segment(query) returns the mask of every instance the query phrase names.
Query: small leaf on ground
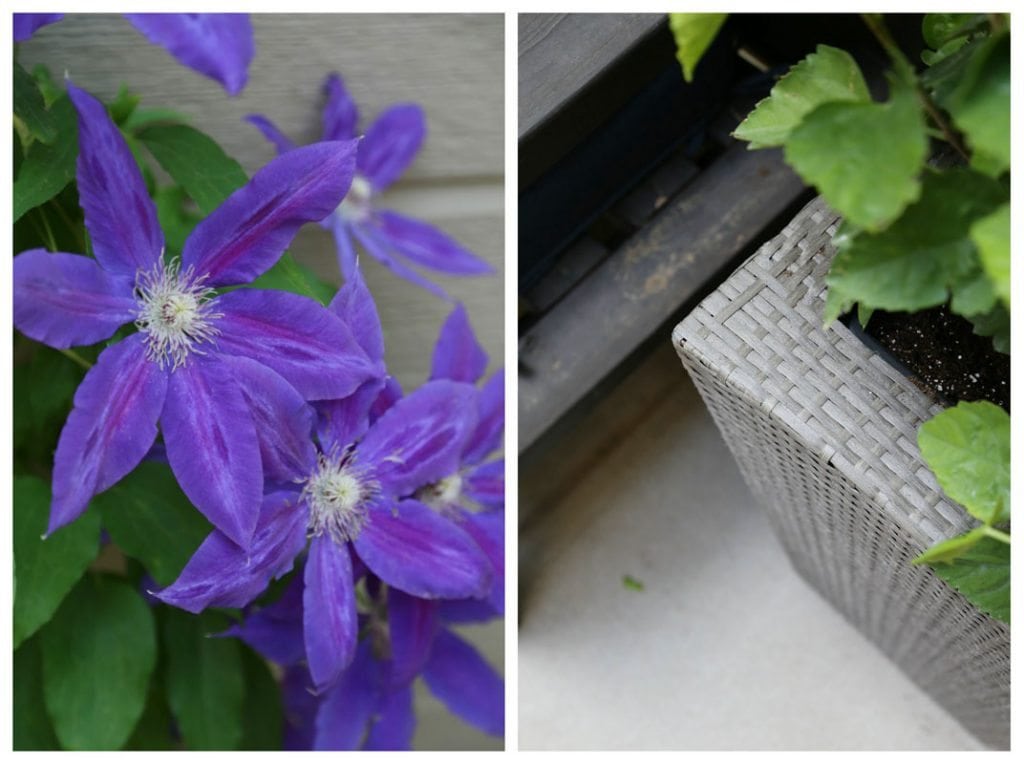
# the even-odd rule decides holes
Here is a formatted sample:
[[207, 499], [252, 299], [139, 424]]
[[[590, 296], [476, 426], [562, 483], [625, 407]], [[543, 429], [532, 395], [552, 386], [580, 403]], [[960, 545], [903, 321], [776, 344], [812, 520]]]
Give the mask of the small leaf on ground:
[[870, 103], [871, 97], [860, 70], [853, 58], [845, 51], [826, 45], [819, 45], [815, 51], [797, 64], [772, 88], [769, 97], [759, 102], [755, 108], [735, 130], [734, 137], [750, 142], [749, 149], [783, 145], [790, 134], [801, 122], [805, 116], [822, 104], [834, 102]]
[[683, 70], [685, 82], [692, 82], [696, 67], [727, 18], [728, 14], [714, 13], [669, 13], [669, 25], [674, 37], [676, 46], [676, 56]]
[[144, 461], [131, 473], [110, 489], [94, 498], [93, 507], [103, 519], [103, 525], [113, 540], [125, 554], [140, 561], [159, 585], [166, 586], [174, 581], [197, 548], [211, 531], [212, 526], [184, 495], [167, 464]]
[[95, 557], [99, 548], [100, 525], [97, 513], [86, 512], [75, 521], [43, 540], [48, 524], [51, 494], [49, 485], [37, 477], [17, 476], [14, 480], [14, 560], [17, 567], [17, 590], [15, 594], [13, 640], [15, 648], [53, 617], [62, 601]]
[[64, 601], [57, 613], [41, 633], [43, 658], [43, 682], [46, 706], [58, 737], [64, 748], [75, 750], [111, 750], [120, 748], [128, 739], [144, 710], [150, 677], [156, 662], [156, 639], [154, 621], [150, 608], [137, 592], [121, 580], [90, 574], [81, 580]]
[[624, 588], [635, 591], [644, 591], [644, 586], [643, 582], [627, 574], [622, 576], [622, 584]]
[[922, 455], [948, 497], [959, 503], [974, 517], [988, 524], [1000, 524], [1010, 520], [1010, 417], [1002, 408], [988, 401], [962, 402], [940, 413], [920, 426], [918, 442]]
[[854, 225], [873, 231], [880, 230], [898, 217], [920, 194], [919, 174], [926, 156], [928, 142], [923, 115], [912, 86], [901, 79], [892, 79], [890, 89], [890, 100], [883, 103], [835, 102], [822, 104], [805, 116], [799, 125], [794, 128], [785, 143], [785, 159], [807, 183], [815, 186], [826, 201]]
[[1010, 545], [991, 538], [984, 538], [971, 549], [952, 563], [937, 563], [931, 567], [938, 575], [982, 611], [1005, 623], [1010, 624]]
[[245, 687], [241, 654], [238, 643], [235, 639], [210, 636], [227, 628], [230, 624], [223, 615], [211, 611], [195, 616], [173, 607], [162, 610], [162, 635], [167, 658], [163, 680], [167, 691], [167, 697], [187, 747], [193, 750], [227, 750], [237, 748], [242, 740]]

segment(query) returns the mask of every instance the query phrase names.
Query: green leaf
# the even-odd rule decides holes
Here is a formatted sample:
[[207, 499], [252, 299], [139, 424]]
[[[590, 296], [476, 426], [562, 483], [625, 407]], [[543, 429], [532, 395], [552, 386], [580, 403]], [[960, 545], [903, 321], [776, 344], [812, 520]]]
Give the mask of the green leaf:
[[123, 750], [170, 750], [178, 748], [172, 734], [173, 719], [162, 690], [158, 685], [157, 676], [153, 677], [144, 711], [131, 736], [125, 745]]
[[922, 23], [922, 36], [929, 47], [936, 49], [953, 40], [966, 35], [967, 31], [987, 22], [984, 14], [948, 13], [931, 13], [924, 16]]
[[119, 88], [118, 93], [112, 101], [107, 104], [107, 109], [113, 121], [120, 126], [131, 116], [141, 99], [139, 95], [131, 92], [123, 83]]
[[49, 144], [56, 140], [58, 133], [56, 124], [52, 114], [47, 110], [43, 97], [31, 75], [19, 64], [15, 62], [14, 67], [14, 113], [17, 118], [33, 138], [45, 144]]
[[13, 662], [13, 750], [55, 750], [61, 748], [45, 708], [42, 688], [42, 662], [39, 638], [32, 638], [23, 643], [14, 653]]
[[94, 498], [93, 505], [102, 517], [104, 526], [113, 540], [124, 553], [142, 563], [156, 582], [162, 586], [172, 583], [195, 551], [212, 529], [210, 523], [196, 510], [183, 493], [168, 466], [154, 462], [143, 462], [131, 473], [109, 490]]
[[947, 496], [959, 503], [974, 517], [987, 524], [1000, 524], [1010, 520], [1010, 417], [1002, 408], [988, 401], [961, 402], [920, 425], [918, 443], [923, 457]]
[[150, 108], [137, 108], [129, 115], [121, 126], [125, 131], [135, 132], [150, 126], [161, 124], [187, 124], [190, 120], [189, 116], [171, 109], [156, 107]]
[[165, 241], [168, 251], [175, 255], [180, 255], [188, 237], [202, 218], [189, 209], [188, 197], [183, 188], [175, 185], [158, 188], [154, 195], [154, 200], [160, 225], [165, 235]]
[[57, 441], [57, 437], [70, 410], [74, 393], [84, 374], [81, 368], [63, 354], [18, 335], [15, 340], [15, 358], [23, 357], [14, 365], [14, 439], [16, 456], [49, 468]]
[[320, 279], [314, 272], [307, 267], [298, 263], [287, 251], [272, 268], [251, 283], [252, 288], [277, 290], [290, 292], [310, 297], [317, 300], [322, 304], [328, 304], [336, 294], [337, 288]]
[[929, 66], [933, 66], [938, 63], [951, 56], [965, 46], [968, 41], [968, 37], [958, 37], [949, 41], [934, 51], [926, 50], [922, 51], [921, 56], [922, 61]]
[[74, 109], [68, 97], [64, 95], [54, 103], [51, 113], [58, 134], [51, 145], [39, 142], [33, 144], [22, 164], [13, 188], [14, 218], [15, 222], [29, 210], [42, 204], [56, 196], [74, 178], [78, 144], [77, 126]]
[[996, 177], [1010, 168], [1010, 34], [1003, 34], [989, 40], [977, 48], [964, 68], [962, 80], [942, 103], [952, 116], [955, 124], [964, 134], [969, 146], [975, 155], [971, 163]]
[[939, 563], [932, 566], [934, 571], [980, 610], [1005, 623], [1010, 624], [1010, 545], [991, 538], [984, 538], [971, 549], [951, 563]]
[[241, 748], [245, 750], [281, 750], [282, 738], [284, 711], [282, 706], [281, 691], [266, 662], [248, 647], [241, 643], [237, 643], [240, 649], [245, 679], [245, 696], [243, 710], [244, 727]]
[[985, 528], [981, 526], [956, 537], [942, 541], [934, 545], [913, 560], [914, 564], [927, 564], [943, 562], [951, 562], [963, 555], [971, 549], [985, 537]]
[[697, 65], [724, 23], [729, 14], [689, 13], [669, 13], [669, 25], [674, 37], [676, 48], [676, 56], [682, 67], [685, 81], [691, 83]]
[[785, 144], [785, 159], [807, 183], [814, 185], [828, 202], [854, 225], [875, 231], [885, 227], [921, 194], [918, 175], [923, 165], [928, 145], [923, 115], [912, 85], [895, 78], [891, 83], [890, 101], [883, 103], [831, 102], [817, 107], [793, 130]]
[[83, 578], [63, 603], [53, 619], [42, 632], [43, 671], [45, 702], [59, 740], [65, 748], [77, 750], [110, 750], [120, 748], [127, 740], [143, 712], [150, 676], [156, 663], [156, 638], [152, 612], [141, 596], [126, 583], [113, 578], [90, 575]]
[[75, 521], [42, 540], [47, 528], [50, 509], [50, 487], [43, 481], [33, 476], [17, 476], [14, 480], [14, 559], [17, 566], [18, 586], [14, 601], [14, 618], [13, 641], [15, 648], [52, 618], [63, 600], [95, 557], [99, 548], [100, 524], [97, 514], [86, 512]]
[[46, 108], [50, 109], [55, 102], [63, 95], [65, 91], [55, 83], [49, 70], [44, 64], [36, 64], [32, 70], [32, 76], [35, 81], [40, 92], [43, 97]]
[[212, 138], [187, 125], [155, 125], [140, 131], [137, 136], [147, 147], [161, 166], [186, 192], [195, 202], [203, 214], [207, 215], [219, 206], [231, 193], [245, 184], [248, 179], [244, 171], [237, 161], [228, 156]]
[[988, 215], [975, 221], [970, 228], [970, 237], [976, 246], [981, 263], [999, 298], [1008, 309], [1010, 305], [1010, 206], [1008, 201]]
[[644, 591], [644, 586], [643, 582], [627, 574], [622, 576], [622, 583], [623, 587], [629, 590], [640, 592]]
[[227, 750], [237, 748], [241, 742], [243, 729], [243, 710], [245, 690], [242, 661], [238, 643], [234, 639], [220, 638], [209, 635], [226, 629], [229, 624], [222, 615], [211, 611], [195, 616], [174, 608], [167, 608], [163, 614], [163, 637], [167, 658], [164, 680], [169, 704], [175, 715], [187, 746], [193, 750]]
[[967, 317], [984, 313], [992, 309], [996, 303], [997, 297], [990, 280], [978, 263], [951, 285], [951, 295], [950, 308], [952, 312]]
[[980, 336], [992, 338], [993, 347], [998, 351], [1008, 355], [1010, 351], [1010, 313], [1002, 304], [996, 304], [989, 312], [969, 317], [973, 325], [974, 333]]
[[815, 51], [793, 67], [772, 89], [769, 97], [761, 101], [733, 133], [734, 137], [751, 142], [748, 148], [753, 149], [783, 145], [791, 133], [802, 121], [804, 117], [823, 104], [837, 102], [870, 103], [871, 97], [860, 70], [853, 58], [845, 51], [826, 45], [819, 45]]
[[1002, 185], [985, 176], [967, 169], [960, 168], [940, 173], [929, 171], [924, 174], [920, 199], [886, 230], [878, 234], [862, 231], [845, 239], [833, 262], [827, 278], [829, 293], [827, 301], [826, 325], [858, 301], [874, 308], [911, 311], [944, 303], [949, 297], [949, 290], [977, 269], [978, 263], [969, 234], [972, 223], [1000, 205], [1007, 197]]

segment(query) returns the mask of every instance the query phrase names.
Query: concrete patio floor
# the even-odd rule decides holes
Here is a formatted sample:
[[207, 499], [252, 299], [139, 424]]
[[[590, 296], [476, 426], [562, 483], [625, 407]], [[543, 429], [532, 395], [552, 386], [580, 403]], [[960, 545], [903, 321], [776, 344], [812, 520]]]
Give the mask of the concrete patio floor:
[[[982, 746], [794, 573], [667, 339], [632, 374], [544, 451], [553, 462], [543, 474], [535, 467], [521, 471], [521, 501], [538, 503], [520, 533], [519, 740], [520, 749], [974, 750]], [[623, 584], [624, 575], [643, 583], [642, 592]]]

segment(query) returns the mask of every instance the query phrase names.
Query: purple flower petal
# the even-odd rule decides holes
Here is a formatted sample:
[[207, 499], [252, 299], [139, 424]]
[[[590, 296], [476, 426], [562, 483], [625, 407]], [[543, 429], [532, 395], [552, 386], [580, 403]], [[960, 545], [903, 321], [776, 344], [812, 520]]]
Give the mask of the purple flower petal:
[[494, 267], [469, 251], [438, 229], [424, 222], [386, 210], [381, 210], [376, 213], [374, 220], [381, 233], [399, 253], [420, 266], [444, 273], [464, 276], [496, 273]]
[[440, 603], [438, 612], [440, 619], [446, 623], [460, 624], [483, 623], [492, 620], [500, 615], [488, 600], [476, 598], [469, 598], [457, 600], [447, 600]]
[[308, 400], [326, 400], [342, 398], [352, 393], [363, 383], [381, 375], [380, 367], [369, 360], [344, 322], [314, 300], [294, 294], [271, 290], [243, 289], [224, 294], [216, 299], [216, 309], [224, 315], [215, 324], [220, 333], [217, 338], [217, 349], [223, 353], [248, 357], [276, 371]]
[[461, 526], [475, 541], [487, 557], [494, 572], [494, 580], [487, 600], [499, 614], [504, 612], [504, 588], [505, 578], [504, 555], [504, 511], [491, 511], [474, 514], [466, 514]]
[[79, 115], [77, 174], [79, 197], [95, 256], [105, 270], [133, 277], [140, 270], [150, 270], [159, 260], [164, 247], [163, 233], [158, 223], [155, 206], [148, 194], [140, 169], [119, 130], [109, 117], [104, 106], [91, 95], [68, 82], [67, 91]]
[[447, 301], [451, 299], [447, 292], [440, 286], [425, 278], [416, 271], [393, 257], [390, 253], [392, 247], [390, 242], [382, 239], [383, 234], [370, 224], [350, 224], [349, 229], [370, 256], [374, 258], [398, 276], [425, 289], [442, 299]]
[[446, 477], [457, 471], [463, 449], [476, 424], [476, 390], [471, 386], [446, 380], [437, 380], [427, 383], [410, 395], [397, 402], [372, 425], [360, 445], [358, 453], [362, 461], [376, 465], [376, 476], [384, 488], [396, 496], [407, 496], [417, 489]]
[[369, 520], [353, 543], [360, 557], [370, 570], [387, 584], [417, 597], [454, 599], [485, 596], [490, 591], [493, 573], [487, 558], [468, 534], [454, 523], [415, 500], [404, 500], [393, 511], [381, 503], [371, 508]]
[[455, 307], [442, 326], [438, 340], [434, 347], [430, 379], [449, 379], [454, 381], [475, 384], [483, 374], [489, 361], [486, 353], [475, 337], [464, 306], [460, 303]]
[[407, 750], [411, 748], [416, 722], [413, 709], [413, 693], [410, 685], [389, 693], [380, 700], [373, 724], [363, 745], [363, 750], [378, 750], [382, 751]]
[[217, 529], [205, 539], [174, 583], [155, 595], [164, 602], [197, 614], [208, 607], [244, 607], [263, 592], [271, 580], [290, 571], [295, 558], [305, 546], [307, 511], [295, 492], [277, 492], [264, 497], [250, 548], [246, 550], [235, 544]]
[[479, 392], [478, 401], [478, 423], [463, 455], [463, 463], [474, 464], [480, 462], [489, 454], [500, 447], [504, 432], [504, 408], [505, 404], [504, 389], [504, 369], [496, 371]]
[[296, 575], [277, 601], [248, 615], [242, 623], [234, 625], [220, 635], [239, 638], [267, 659], [280, 665], [287, 666], [300, 662], [305, 656], [303, 637], [302, 615], [303, 581], [301, 575]]
[[324, 224], [326, 228], [330, 230], [335, 240], [339, 267], [343, 277], [347, 281], [351, 278], [353, 273], [358, 270], [358, 259], [352, 241], [353, 234], [349, 225], [340, 215], [336, 214], [328, 218]]
[[323, 86], [326, 101], [323, 112], [323, 140], [327, 141], [340, 140], [348, 140], [356, 137], [356, 128], [358, 121], [358, 108], [345, 87], [342, 78], [336, 73], [332, 73], [327, 76]]
[[311, 682], [307, 669], [302, 665], [287, 667], [282, 680], [282, 697], [284, 708], [285, 724], [282, 745], [284, 750], [312, 750], [315, 733], [315, 720], [319, 705], [319, 698], [310, 690]]
[[286, 136], [264, 115], [256, 114], [249, 114], [244, 119], [261, 131], [265, 138], [272, 143], [276, 147], [278, 154], [282, 154], [297, 148], [293, 141]]
[[384, 386], [383, 380], [377, 379], [363, 383], [353, 394], [341, 399], [317, 402], [317, 409], [320, 414], [318, 421], [318, 435], [322, 449], [329, 453], [337, 449], [342, 449], [358, 440], [367, 430], [370, 424], [370, 414], [372, 407], [379, 397]]
[[442, 630], [436, 637], [433, 650], [424, 672], [424, 679], [429, 689], [454, 714], [487, 734], [498, 736], [504, 733], [504, 682], [473, 647], [450, 631]]
[[359, 173], [368, 179], [375, 190], [379, 192], [391, 185], [404, 171], [418, 152], [426, 133], [425, 116], [421, 107], [414, 104], [400, 104], [391, 107], [379, 116], [367, 131], [359, 147], [357, 163]]
[[151, 42], [164, 48], [182, 64], [220, 83], [229, 95], [237, 95], [246, 85], [249, 66], [254, 55], [253, 29], [247, 14], [192, 14], [125, 14], [129, 21]]
[[329, 536], [321, 535], [312, 540], [304, 573], [305, 587], [303, 597], [303, 628], [307, 661], [311, 676], [318, 692], [323, 692], [335, 683], [352, 661], [356, 648], [358, 628], [354, 583], [350, 553], [347, 547], [333, 542]]
[[343, 320], [353, 333], [355, 338], [370, 359], [376, 362], [383, 361], [385, 351], [383, 332], [376, 305], [360, 271], [356, 269], [350, 277], [346, 277], [346, 282], [339, 290], [328, 307]]
[[265, 479], [282, 482], [307, 477], [316, 466], [317, 454], [311, 438], [316, 418], [314, 410], [288, 382], [276, 372], [260, 363], [240, 356], [221, 355], [218, 360], [229, 369], [237, 382], [247, 405], [255, 427]]
[[15, 13], [13, 16], [13, 25], [14, 29], [13, 42], [22, 42], [30, 38], [40, 27], [54, 23], [60, 20], [64, 17], [64, 13], [41, 13], [37, 14], [27, 13]]
[[362, 742], [373, 713], [377, 705], [380, 688], [380, 668], [372, 654], [372, 648], [368, 641], [362, 641], [355, 659], [334, 688], [322, 699], [316, 718], [315, 750], [357, 750]]
[[102, 351], [95, 366], [85, 375], [74, 396], [74, 406], [61, 433], [54, 458], [53, 495], [48, 533], [74, 520], [86, 507], [92, 496], [109, 488], [138, 465], [154, 442], [157, 432], [157, 422], [164, 404], [167, 387], [167, 375], [146, 358], [146, 348], [141, 335], [133, 335]]
[[396, 403], [404, 397], [404, 392], [400, 384], [396, 378], [389, 376], [385, 379], [384, 386], [373, 405], [370, 412], [370, 422], [374, 422], [379, 418]]
[[166, 402], [161, 419], [168, 460], [181, 488], [196, 507], [219, 530], [238, 545], [248, 548], [256, 525], [263, 492], [263, 477], [259, 445], [253, 420], [232, 366], [193, 354], [186, 364], [171, 373]]
[[429, 655], [438, 624], [437, 615], [438, 602], [410, 596], [399, 590], [392, 588], [387, 591], [387, 611], [391, 650], [391, 664], [390, 687], [395, 688], [410, 684], [421, 671]]
[[491, 509], [500, 509], [505, 505], [504, 495], [505, 483], [504, 460], [500, 459], [485, 464], [470, 472], [466, 477], [463, 484], [463, 494], [478, 504]]
[[348, 191], [354, 172], [355, 141], [320, 143], [299, 148], [277, 157], [257, 172], [247, 184], [233, 193], [192, 231], [183, 249], [182, 262], [185, 267], [193, 266], [198, 277], [208, 273], [208, 285], [214, 287], [251, 282], [274, 265], [303, 223], [320, 221], [336, 209]]
[[135, 319], [138, 307], [132, 295], [132, 282], [128, 278], [115, 276], [103, 270], [95, 260], [83, 256], [63, 253], [50, 253], [42, 249], [34, 249], [17, 255], [13, 261], [14, 324], [26, 336], [55, 348], [92, 344], [109, 338], [122, 325]]

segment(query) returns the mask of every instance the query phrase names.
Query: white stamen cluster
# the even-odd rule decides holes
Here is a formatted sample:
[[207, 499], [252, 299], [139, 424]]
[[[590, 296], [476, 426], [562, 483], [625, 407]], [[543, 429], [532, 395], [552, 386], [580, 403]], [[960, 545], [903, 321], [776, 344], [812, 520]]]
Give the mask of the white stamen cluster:
[[161, 261], [151, 271], [140, 271], [136, 278], [134, 294], [139, 307], [135, 324], [147, 337], [147, 357], [164, 368], [170, 364], [172, 371], [183, 365], [191, 353], [204, 353], [197, 346], [212, 341], [219, 332], [210, 322], [223, 314], [211, 312], [208, 302], [216, 291], [204, 285], [207, 275], [196, 277], [192, 267], [180, 273], [180, 262], [175, 258], [165, 265]]
[[321, 454], [318, 458], [317, 470], [307, 481], [303, 489], [302, 495], [310, 509], [309, 529], [314, 537], [326, 533], [338, 544], [354, 540], [368, 520], [367, 504], [379, 491], [379, 484], [368, 477], [353, 464], [352, 456], [350, 452], [339, 459], [335, 454]]
[[337, 209], [338, 214], [345, 220], [352, 222], [361, 222], [369, 218], [372, 210], [372, 199], [373, 191], [372, 186], [366, 178], [357, 174], [353, 178], [349, 191]]
[[420, 501], [436, 511], [443, 514], [448, 513], [456, 509], [460, 504], [462, 496], [463, 477], [458, 473], [454, 473], [436, 482], [419, 489], [416, 493], [416, 498]]

